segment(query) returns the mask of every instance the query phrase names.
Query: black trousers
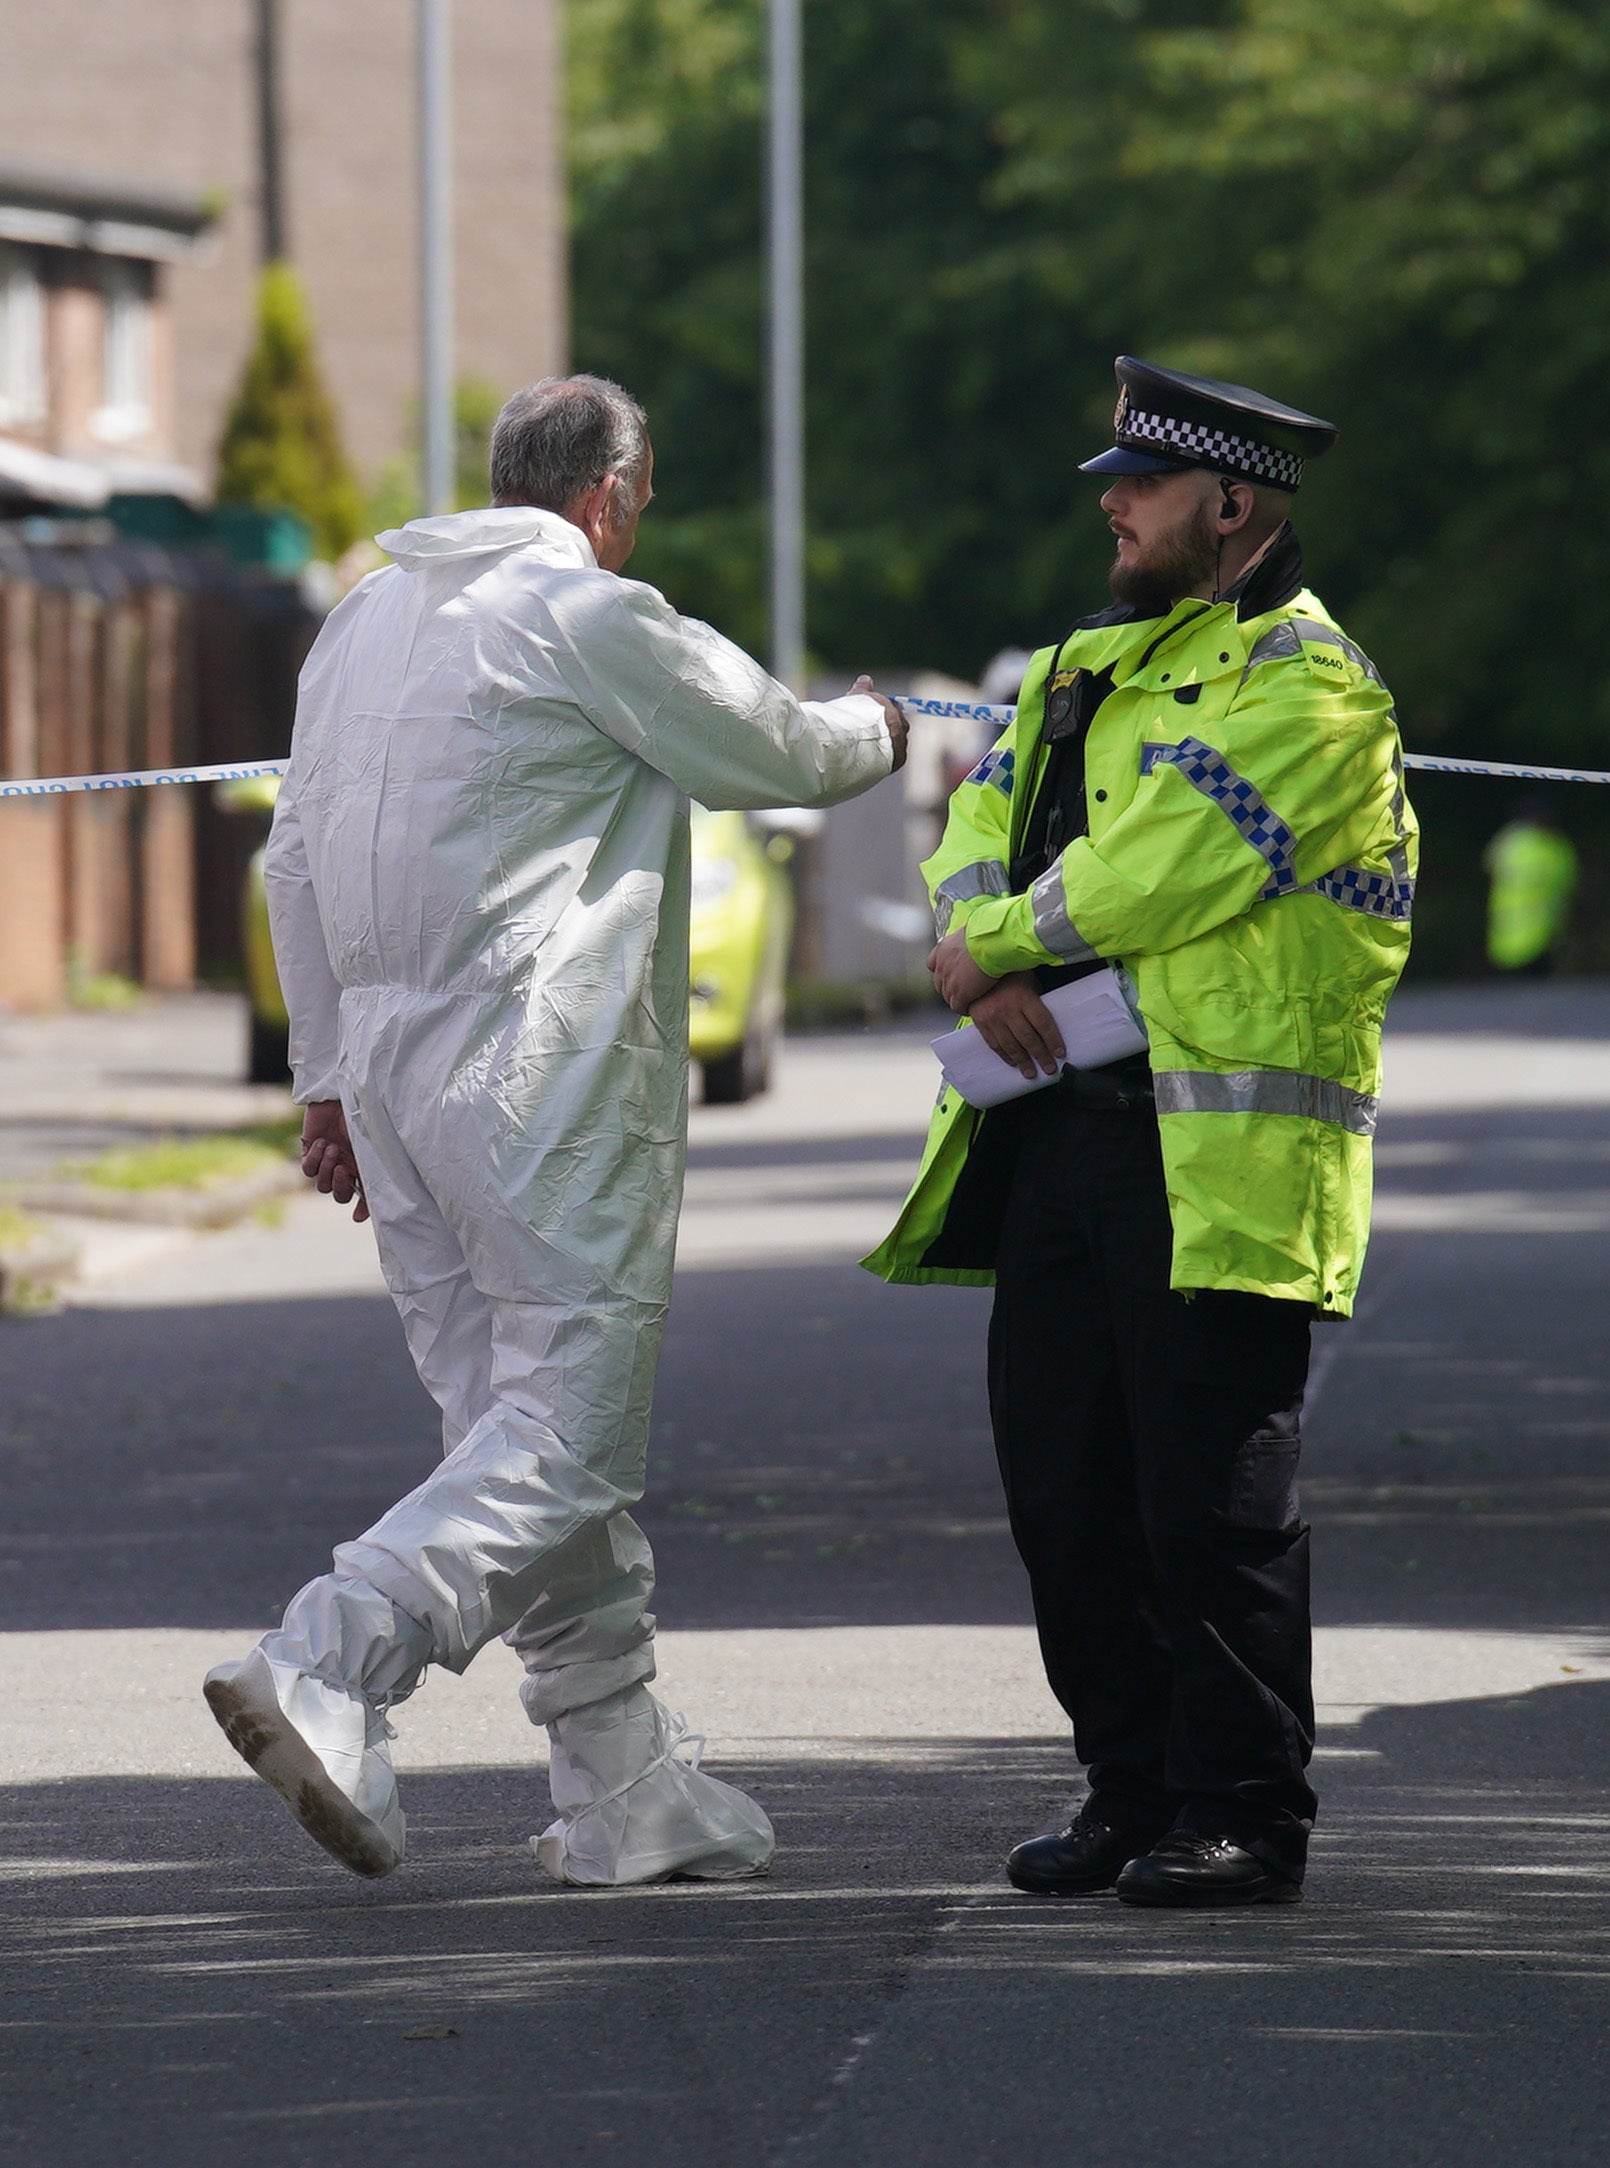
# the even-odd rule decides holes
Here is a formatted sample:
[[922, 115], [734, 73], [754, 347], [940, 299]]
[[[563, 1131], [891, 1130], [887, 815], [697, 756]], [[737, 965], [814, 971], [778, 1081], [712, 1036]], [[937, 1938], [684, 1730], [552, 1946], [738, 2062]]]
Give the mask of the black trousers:
[[1316, 1802], [1305, 1775], [1313, 1738], [1307, 1530], [1299, 1517], [1295, 1481], [1311, 1319], [1308, 1306], [1237, 1291], [1170, 1292], [1171, 1240], [1156, 1116], [1149, 1103], [1124, 1108], [1083, 1105], [1055, 1087], [1002, 1110], [1022, 1126], [1003, 1226], [990, 1339], [990, 1408], [1013, 1534], [1027, 1569], [1049, 1683], [1071, 1720], [1096, 1813], [1149, 1839], [1177, 1823], [1238, 1842], [1277, 1869], [1300, 1879]]

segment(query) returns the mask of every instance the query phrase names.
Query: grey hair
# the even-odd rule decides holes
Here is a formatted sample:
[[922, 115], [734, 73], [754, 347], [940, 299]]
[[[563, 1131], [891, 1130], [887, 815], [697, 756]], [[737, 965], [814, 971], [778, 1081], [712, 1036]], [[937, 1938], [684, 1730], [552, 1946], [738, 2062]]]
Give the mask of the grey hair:
[[612, 474], [622, 483], [612, 515], [612, 525], [623, 525], [640, 509], [648, 481], [649, 444], [646, 417], [640, 405], [615, 382], [584, 374], [539, 380], [513, 393], [498, 415], [490, 442], [490, 482], [494, 504], [528, 504], [562, 513]]

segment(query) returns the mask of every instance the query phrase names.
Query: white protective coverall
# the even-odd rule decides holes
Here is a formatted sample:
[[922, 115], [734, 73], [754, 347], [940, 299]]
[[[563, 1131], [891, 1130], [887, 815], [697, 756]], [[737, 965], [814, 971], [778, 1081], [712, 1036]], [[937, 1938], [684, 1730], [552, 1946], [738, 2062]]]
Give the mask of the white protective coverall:
[[[713, 809], [829, 804], [861, 792], [891, 771], [892, 751], [880, 704], [866, 695], [802, 704], [711, 628], [680, 616], [651, 588], [598, 569], [585, 535], [554, 512], [517, 506], [422, 520], [379, 538], [396, 563], [364, 580], [329, 616], [302, 672], [294, 745], [268, 848], [266, 886], [290, 1020], [296, 1101], [342, 1100], [387, 1277], [421, 1378], [442, 1408], [446, 1459], [421, 1486], [335, 1555], [335, 1573], [305, 1589], [263, 1650], [380, 1711], [412, 1690], [427, 1662], [461, 1671], [491, 1636], [505, 1632], [527, 1666], [524, 1706], [552, 1731], [554, 1798], [577, 1785], [565, 1741], [620, 1824], [631, 1772], [675, 1743], [642, 1683], [654, 1675], [651, 1551], [626, 1509], [641, 1495], [654, 1371], [670, 1290], [686, 1143], [690, 795]], [[631, 1831], [593, 1831], [594, 1860], [570, 1879], [630, 1879]], [[582, 1708], [599, 1718], [586, 1743], [565, 1719]]]

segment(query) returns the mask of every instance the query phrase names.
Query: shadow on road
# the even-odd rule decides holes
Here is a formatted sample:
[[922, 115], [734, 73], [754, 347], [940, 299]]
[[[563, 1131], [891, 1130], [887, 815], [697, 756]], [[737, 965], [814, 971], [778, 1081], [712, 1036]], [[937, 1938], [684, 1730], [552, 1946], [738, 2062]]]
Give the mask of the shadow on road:
[[[1609, 2088], [1602, 2049], [1604, 1994], [1610, 1983], [1610, 1687], [1587, 1686], [1377, 1715], [1347, 1738], [1356, 1758], [1326, 1773], [1330, 1825], [1317, 1839], [1308, 1902], [1295, 1911], [1136, 1916], [1116, 1904], [1030, 1905], [995, 1890], [965, 1906], [876, 2041], [836, 2110], [792, 2157], [837, 2168], [875, 2168], [904, 2129], [909, 2158], [926, 2162], [1192, 2163], [1192, 2167], [1439, 2168], [1473, 2157], [1529, 2168], [1584, 2168], [1602, 2161]], [[987, 2006], [1010, 2053], [977, 2054], [977, 2011]], [[938, 2083], [945, 2128], [936, 2122], [936, 2075], [966, 2057], [965, 2081]]]
[[[85, 1311], [0, 1326], [0, 1446], [8, 1472], [8, 1509], [0, 1536], [0, 1630], [266, 1625], [331, 1551], [427, 1474], [440, 1449], [434, 1411], [412, 1377], [389, 1301], [346, 1297]], [[661, 1563], [658, 1615], [665, 1626], [1021, 1622], [1027, 1611], [987, 1439], [980, 1354], [984, 1309], [973, 1291], [931, 1290], [914, 1300], [847, 1266], [698, 1272], [680, 1284], [662, 1370], [646, 1521]]]
[[[354, 1883], [304, 1845], [267, 1792], [233, 1781], [89, 1781], [0, 1792], [5, 1875], [20, 1898], [6, 1927], [3, 2141], [50, 2127], [53, 2159], [212, 2164], [236, 2147], [252, 2162], [344, 2163], [380, 2145], [400, 2168], [450, 2157], [472, 2117], [476, 2159], [489, 2163], [651, 2157], [671, 2168], [747, 2168], [784, 2158], [849, 2164], [1181, 2160], [1211, 2168], [1282, 2159], [1346, 2168], [1484, 2157], [1542, 2168], [1602, 2160], [1602, 1992], [1610, 1983], [1610, 1686], [1570, 1685], [1509, 1698], [1382, 1713], [1345, 1732], [1307, 1904], [1298, 1910], [1188, 1916], [1133, 1913], [1109, 1898], [1057, 1906], [1016, 1897], [993, 1878], [1005, 1842], [1056, 1818], [1066, 1779], [1054, 1744], [889, 1740], [876, 1761], [751, 1764], [730, 1772], [767, 1800], [783, 1845], [776, 1874], [764, 1883], [589, 1896], [544, 1884], [518, 1841], [543, 1815], [540, 1779], [501, 1768], [410, 1779], [410, 1862], [385, 1885]], [[994, 2055], [977, 2025], [984, 2010], [1011, 2050]]]
[[[487, 1767], [410, 1777], [411, 1861], [394, 1883], [359, 1886], [303, 1845], [266, 1792], [241, 1780], [87, 1779], [0, 1791], [8, 1907], [0, 2148], [66, 2163], [314, 2163], [643, 2159], [678, 2168], [973, 2168], [1422, 2168], [1480, 2158], [1532, 2168], [1601, 2162], [1610, 2085], [1602, 2046], [1610, 1945], [1610, 1685], [1576, 1678], [1502, 1697], [1390, 1707], [1323, 1733], [1311, 1902], [1250, 1915], [1135, 1915], [1108, 1899], [1060, 1907], [1018, 1899], [995, 1879], [1007, 1844], [1060, 1818], [1072, 1762], [1057, 1741], [887, 1740], [875, 1759], [785, 1759], [734, 1769], [773, 1809], [785, 1851], [767, 1884], [586, 1898], [546, 1887], [519, 1842], [545, 1814], [536, 1773]], [[1553, 1106], [1388, 1117], [1382, 1128], [1382, 1220], [1359, 1324], [1332, 1337], [1306, 1459], [1322, 1623], [1437, 1628], [1477, 1688], [1492, 1688], [1478, 1632], [1604, 1634], [1610, 1426], [1610, 1162], [1602, 1108]], [[434, 1464], [436, 1429], [384, 1299], [345, 1297], [94, 1311], [0, 1327], [0, 1434], [8, 1491], [0, 1548], [0, 1629], [230, 1628], [266, 1623], [329, 1553]], [[786, 1265], [685, 1275], [665, 1352], [646, 1520], [661, 1564], [660, 1621], [671, 1628], [1020, 1624], [1028, 1606], [1002, 1517], [982, 1394], [983, 1293], [885, 1289], [848, 1266]], [[1545, 1036], [1610, 1036], [1567, 989], [1538, 988], [1501, 1020]], [[1414, 1029], [1477, 1033], [1493, 1022], [1489, 995], [1417, 996]], [[871, 1153], [854, 1139], [800, 1154], [845, 1165]], [[706, 1169], [753, 1164], [754, 1151], [710, 1143]]]
[[872, 2024], [893, 1980], [927, 1947], [1009, 1830], [1050, 1813], [1056, 1786], [1043, 1745], [892, 1741], [879, 1761], [726, 1769], [766, 1798], [784, 1851], [768, 1882], [615, 1893], [564, 1892], [545, 1880], [521, 1841], [548, 1817], [541, 1776], [511, 1769], [414, 1776], [407, 1785], [411, 1857], [395, 1880], [365, 1886], [321, 1858], [262, 1787], [231, 1781], [89, 1781], [0, 1791], [5, 1876], [13, 1884], [0, 2015], [0, 2147], [30, 2148], [47, 2129], [53, 2161], [214, 2165], [235, 2152], [254, 2163], [438, 2162], [462, 2156], [469, 2114], [475, 2161], [491, 2164], [614, 2158], [753, 2168], [810, 2117], [852, 2034]]
[[[0, 1631], [162, 1626], [234, 1629], [267, 1624], [332, 1550], [428, 1473], [438, 1450], [434, 1411], [411, 1377], [390, 1303], [378, 1297], [99, 1310], [0, 1325], [0, 1443], [8, 1484], [0, 1547]], [[981, 1361], [987, 1297], [974, 1290], [885, 1288], [848, 1265], [697, 1273], [680, 1283], [662, 1370], [645, 1521], [660, 1561], [659, 1617], [666, 1627], [1023, 1623], [1029, 1614], [989, 1447]], [[1610, 1246], [1598, 1235], [1491, 1237], [1450, 1234], [1381, 1237], [1360, 1323], [1317, 1335], [1338, 1354], [1309, 1425], [1304, 1501], [1316, 1523], [1316, 1606], [1323, 1621], [1580, 1628], [1605, 1621], [1604, 1527], [1610, 1508], [1610, 1343], [1582, 1336], [1583, 1310], [1610, 1303]]]

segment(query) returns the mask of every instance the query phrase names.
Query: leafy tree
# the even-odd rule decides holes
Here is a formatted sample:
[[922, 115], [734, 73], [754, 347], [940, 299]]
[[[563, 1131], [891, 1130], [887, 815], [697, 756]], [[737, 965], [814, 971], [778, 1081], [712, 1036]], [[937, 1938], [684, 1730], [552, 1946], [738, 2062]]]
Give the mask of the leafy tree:
[[1599, 501], [1610, 477], [1604, 389], [1610, 357], [1610, 21], [1597, 5], [1557, 0], [1246, 0], [1219, 24], [1142, 28], [1133, 40], [1145, 96], [1126, 102], [1103, 144], [1085, 113], [1056, 108], [1044, 89], [1076, 63], [1074, 37], [1060, 4], [1018, 9], [1019, 50], [994, 56], [993, 83], [1014, 148], [1001, 184], [1048, 218], [1106, 173], [1119, 214], [1085, 236], [1071, 290], [1076, 306], [1185, 365], [1268, 385], [1344, 425], [1338, 452], [1312, 473], [1301, 507], [1327, 593], [1380, 658], [1426, 740], [1484, 730], [1488, 748], [1567, 752], [1610, 724], [1610, 678], [1589, 641], [1551, 638], [1540, 653], [1536, 627], [1589, 622], [1610, 565]]
[[578, 0], [568, 21], [575, 364], [623, 381], [647, 405], [656, 442], [658, 503], [640, 538], [635, 570], [756, 649], [765, 645], [761, 469], [759, 250], [760, 12], [751, 0]]
[[[1339, 422], [1338, 450], [1312, 469], [1297, 508], [1313, 581], [1394, 684], [1411, 746], [1610, 767], [1610, 677], [1595, 632], [1610, 565], [1610, 417], [1610, 18], [1600, 0], [845, 0], [806, 9], [810, 638], [818, 660], [837, 666], [919, 661], [970, 672], [1007, 640], [1039, 645], [1103, 600], [1107, 537], [1076, 461], [1104, 441], [1119, 350], [1258, 385]], [[639, 545], [642, 574], [752, 645], [764, 647], [759, 20], [755, 0], [570, 0], [576, 352], [641, 395], [656, 429], [660, 498]], [[1423, 780], [1416, 792], [1431, 815], [1425, 953], [1476, 955], [1475, 841], [1508, 811], [1497, 786]], [[1586, 864], [1610, 864], [1610, 794], [1577, 790], [1566, 803]]]
[[[1574, 743], [1588, 714], [1610, 725], [1610, 679], [1582, 643], [1538, 669], [1522, 628], [1597, 596], [1609, 547], [1597, 509], [1610, 450], [1601, 389], [1610, 352], [1610, 21], [1596, 0], [865, 0], [807, 12], [812, 636], [835, 663], [882, 651], [962, 665], [1094, 598], [1105, 543], [1073, 466], [1111, 411], [1110, 356], [1121, 347], [1269, 386], [1342, 422], [1342, 447], [1313, 473], [1302, 506], [1325, 589], [1385, 651], [1426, 736], [1472, 728], [1502, 682], [1505, 717], [1534, 745]], [[760, 15], [752, 0], [571, 0], [577, 360], [621, 376], [651, 406], [665, 485], [643, 551], [748, 638], [761, 633]]]
[[[1059, 518], [1075, 439], [1066, 395], [1067, 325], [1027, 309], [1028, 279], [1003, 254], [1031, 239], [1017, 213], [992, 206], [987, 187], [1000, 158], [982, 107], [954, 66], [957, 9], [922, 0], [877, 1], [808, 15], [808, 362], [810, 639], [825, 664], [914, 661], [972, 670], [1002, 639], [1063, 612], [1069, 571]], [[759, 11], [751, 0], [573, 0], [570, 29], [576, 363], [618, 377], [645, 400], [656, 436], [658, 505], [638, 544], [641, 573], [755, 648], [765, 646]]]
[[[1409, 747], [1610, 768], [1610, 676], [1594, 632], [1610, 559], [1601, 505], [1610, 478], [1610, 429], [1603, 393], [1610, 350], [1610, 20], [1594, 0], [1249, 0], [1192, 23], [1137, 9], [1127, 39], [1140, 93], [1100, 110], [1056, 95], [1084, 62], [1076, 26], [1056, 0], [1021, 0], [1006, 39], [976, 41], [972, 60], [1010, 151], [998, 186], [1044, 223], [1078, 205], [1103, 204], [1049, 285], [1120, 345], [1266, 387], [1339, 421], [1342, 441], [1307, 481], [1298, 509], [1314, 582], [1380, 663], [1397, 696]], [[1479, 845], [1510, 809], [1501, 785], [1421, 777], [1413, 786], [1427, 823], [1427, 867], [1416, 944], [1423, 965], [1477, 968], [1481, 917]], [[1571, 959], [1579, 969], [1610, 965], [1609, 812], [1603, 791], [1561, 790], [1559, 812], [1583, 845], [1588, 889]]]
[[[487, 379], [471, 376], [458, 379], [454, 391], [455, 450], [454, 505], [460, 510], [484, 506], [489, 501], [488, 458], [491, 432], [504, 397]], [[404, 524], [419, 515], [423, 491], [419, 445], [420, 425], [418, 398], [409, 403], [407, 436], [411, 450], [388, 461], [382, 468], [368, 497], [365, 515], [368, 531], [375, 534]]]
[[312, 327], [301, 282], [290, 265], [280, 262], [266, 265], [259, 282], [257, 335], [218, 448], [217, 494], [220, 501], [296, 511], [309, 523], [318, 554], [333, 561], [360, 533], [363, 503], [341, 445], [334, 409], [317, 364]]

